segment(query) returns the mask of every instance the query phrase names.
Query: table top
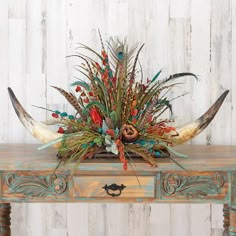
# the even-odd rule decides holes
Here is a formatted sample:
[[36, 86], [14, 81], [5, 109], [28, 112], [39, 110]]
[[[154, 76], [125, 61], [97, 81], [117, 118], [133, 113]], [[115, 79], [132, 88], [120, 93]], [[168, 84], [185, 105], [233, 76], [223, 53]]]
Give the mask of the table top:
[[[182, 145], [174, 148], [175, 150], [188, 156], [188, 158], [178, 158], [173, 156], [185, 169], [190, 170], [206, 171], [217, 170], [227, 171], [232, 170], [236, 170], [236, 146], [222, 145]], [[37, 148], [41, 145], [30, 144], [0, 144], [0, 170], [54, 170], [58, 163], [56, 155], [58, 150], [50, 148], [38, 151]], [[91, 170], [100, 171], [123, 171], [122, 165], [119, 160], [119, 158], [112, 158], [98, 157], [93, 159], [84, 161], [79, 165], [78, 169], [82, 171], [87, 171]], [[153, 172], [165, 170], [181, 170], [179, 166], [174, 163], [168, 158], [157, 158], [157, 167], [152, 167], [140, 158], [135, 158], [133, 163], [135, 171], [146, 171]], [[73, 163], [61, 168], [68, 170], [73, 169]]]

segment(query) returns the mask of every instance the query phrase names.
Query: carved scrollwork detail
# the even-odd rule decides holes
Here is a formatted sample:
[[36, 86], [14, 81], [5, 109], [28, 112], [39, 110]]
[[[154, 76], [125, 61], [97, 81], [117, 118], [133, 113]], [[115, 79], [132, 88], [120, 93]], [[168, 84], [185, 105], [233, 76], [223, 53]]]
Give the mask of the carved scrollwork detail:
[[28, 176], [18, 176], [17, 174], [11, 173], [12, 174], [8, 174], [5, 178], [5, 182], [9, 188], [9, 192], [12, 193], [22, 193], [25, 195], [32, 197], [39, 197], [51, 195], [59, 195], [65, 192], [67, 188], [67, 183], [66, 176], [61, 174], [55, 175], [57, 174], [53, 174], [45, 176], [36, 175]]
[[203, 198], [209, 195], [218, 195], [221, 191], [225, 184], [225, 177], [222, 173], [217, 173], [213, 176], [187, 176], [175, 174], [165, 174], [162, 178], [162, 191], [164, 195], [171, 196], [182, 196], [192, 198]]

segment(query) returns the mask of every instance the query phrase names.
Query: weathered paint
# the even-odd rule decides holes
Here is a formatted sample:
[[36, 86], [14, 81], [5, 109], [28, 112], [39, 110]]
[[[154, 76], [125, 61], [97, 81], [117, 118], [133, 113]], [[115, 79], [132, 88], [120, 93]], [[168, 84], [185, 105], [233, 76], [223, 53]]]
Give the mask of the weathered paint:
[[[147, 164], [138, 160], [134, 159], [138, 171], [114, 171], [109, 167], [109, 163], [114, 166], [121, 163], [111, 163], [112, 159], [106, 158], [106, 160], [100, 161], [98, 159], [90, 160], [85, 164], [81, 164], [84, 168], [83, 170], [79, 169], [71, 172], [72, 165], [57, 170], [56, 174], [53, 173], [55, 167], [58, 162], [52, 154], [50, 150], [43, 152], [52, 167], [44, 165], [42, 153], [33, 151], [34, 145], [9, 145], [9, 156], [5, 150], [2, 156], [8, 157], [3, 163], [9, 162], [11, 166], [10, 170], [0, 169], [2, 181], [1, 190], [2, 202], [99, 202], [169, 202], [173, 202], [182, 203], [186, 202], [197, 203], [202, 203], [207, 202], [235, 204], [235, 190], [236, 168], [233, 172], [229, 171], [225, 172], [223, 168], [213, 172], [213, 165], [220, 165], [228, 159], [228, 164], [235, 163], [236, 156], [233, 152], [233, 147], [227, 146], [203, 146], [202, 151], [199, 155], [199, 159], [204, 161], [208, 167], [208, 171], [200, 171], [195, 156], [190, 156], [184, 161], [196, 171], [186, 171], [177, 169], [167, 171], [163, 170], [162, 165], [167, 165], [170, 163], [168, 159], [162, 159], [159, 168], [149, 168], [141, 171], [142, 164]], [[113, 184], [122, 185], [127, 186], [122, 190], [119, 197], [110, 197], [102, 187]], [[200, 146], [192, 145], [184, 146], [179, 150], [184, 152], [195, 148], [198, 150]], [[22, 170], [22, 161], [32, 171]], [[26, 158], [17, 158], [18, 154]], [[1, 161], [4, 159], [0, 158], [0, 168], [2, 168]], [[33, 170], [32, 166], [39, 167]], [[19, 165], [14, 165], [15, 161]], [[219, 157], [215, 156], [216, 152]], [[30, 161], [27, 156], [31, 157]]]
[[194, 199], [194, 198], [199, 199], [207, 199], [205, 198], [214, 199], [221, 199], [219, 198], [225, 199], [228, 193], [227, 174], [222, 172], [193, 172], [189, 174], [184, 172], [180, 173], [176, 172], [165, 172], [161, 174], [161, 184], [160, 182], [161, 187], [162, 195], [161, 193], [163, 199], [169, 199], [173, 197], [175, 199], [187, 198]]

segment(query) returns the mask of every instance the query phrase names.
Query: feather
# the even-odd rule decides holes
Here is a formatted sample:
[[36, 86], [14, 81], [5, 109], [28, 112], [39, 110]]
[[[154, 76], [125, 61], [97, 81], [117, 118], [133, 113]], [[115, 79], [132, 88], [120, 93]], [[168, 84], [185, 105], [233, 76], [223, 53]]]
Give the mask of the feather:
[[130, 83], [131, 84], [135, 77], [136, 63], [137, 65], [138, 58], [141, 51], [144, 46], [144, 44], [142, 44], [142, 45], [139, 49], [134, 60], [133, 68], [130, 76], [130, 81], [129, 79]]
[[84, 117], [82, 111], [82, 109], [79, 104], [77, 99], [72, 93], [68, 93], [68, 92], [60, 88], [54, 86], [50, 86], [52, 87], [61, 93], [66, 99], [74, 108], [80, 115], [82, 117]]
[[86, 64], [88, 68], [89, 76], [88, 78], [92, 79], [93, 77], [93, 73], [90, 65], [88, 60], [82, 56], [75, 54], [74, 55], [66, 56], [69, 57], [76, 57], [80, 58], [85, 61]]
[[105, 106], [97, 101], [93, 101], [91, 102], [84, 108], [83, 113], [84, 114], [93, 106], [95, 106], [99, 108], [101, 112], [105, 115], [107, 115], [107, 111]]
[[42, 121], [41, 122], [46, 125], [53, 125], [62, 124], [66, 124], [65, 119], [63, 118], [55, 118], [53, 119]]
[[157, 162], [156, 161], [148, 151], [144, 148], [137, 144], [126, 144], [125, 147], [126, 150], [129, 151], [133, 152], [133, 153], [137, 154], [142, 157], [142, 158], [148, 162], [153, 166], [157, 166]]
[[90, 84], [85, 83], [87, 82], [81, 81], [77, 81], [72, 83], [71, 82], [71, 86], [76, 86], [76, 85], [80, 86], [84, 88], [89, 92], [91, 91], [91, 89], [89, 85]]
[[81, 48], [85, 49], [93, 53], [102, 60], [103, 59], [101, 55], [96, 52], [96, 51], [89, 47], [81, 43], [78, 44], [82, 46], [78, 47], [76, 47], [78, 48], [76, 49]]
[[151, 83], [155, 82], [157, 78], [158, 78], [162, 71], [162, 68], [153, 78], [150, 83]]

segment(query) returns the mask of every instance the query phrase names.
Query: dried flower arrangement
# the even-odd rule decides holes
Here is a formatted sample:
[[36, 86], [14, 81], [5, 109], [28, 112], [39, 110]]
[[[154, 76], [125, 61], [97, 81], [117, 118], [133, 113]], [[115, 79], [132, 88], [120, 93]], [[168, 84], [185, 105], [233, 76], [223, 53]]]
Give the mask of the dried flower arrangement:
[[130, 158], [129, 153], [134, 153], [140, 156], [152, 166], [156, 166], [157, 162], [155, 157], [167, 156], [176, 162], [169, 154], [172, 153], [177, 156], [184, 157], [184, 155], [177, 153], [172, 147], [186, 142], [194, 137], [202, 131], [210, 122], [214, 117], [229, 91], [224, 92], [207, 112], [195, 121], [177, 128], [172, 125], [173, 119], [161, 119], [160, 117], [168, 108], [171, 113], [171, 102], [166, 95], [172, 88], [180, 83], [175, 81], [179, 78], [186, 76], [197, 78], [196, 75], [189, 72], [174, 74], [166, 78], [160, 79], [161, 75], [161, 70], [150, 80], [144, 81], [141, 73], [137, 74], [138, 58], [143, 45], [139, 48], [135, 47], [130, 49], [125, 42], [112, 40], [108, 43], [108, 50], [106, 50], [100, 35], [102, 49], [100, 54], [85, 45], [81, 45], [82, 48], [87, 50], [95, 55], [99, 60], [98, 62], [89, 57], [79, 53], [71, 56], [77, 57], [85, 61], [77, 68], [87, 81], [79, 79], [71, 84], [74, 92], [68, 92], [61, 88], [52, 86], [62, 94], [65, 98], [75, 109], [75, 114], [69, 115], [63, 111], [51, 111], [52, 119], [44, 122], [47, 125], [59, 125], [58, 131], [54, 132], [50, 130], [43, 124], [34, 120], [24, 109], [18, 101], [10, 87], [8, 90], [14, 107], [19, 118], [24, 125], [30, 132], [35, 137], [45, 144], [41, 148], [52, 146], [58, 148], [58, 152], [61, 157], [59, 164], [75, 161], [77, 165], [84, 159], [93, 157], [97, 153], [105, 151], [115, 154], [123, 164], [123, 169], [127, 170]]

